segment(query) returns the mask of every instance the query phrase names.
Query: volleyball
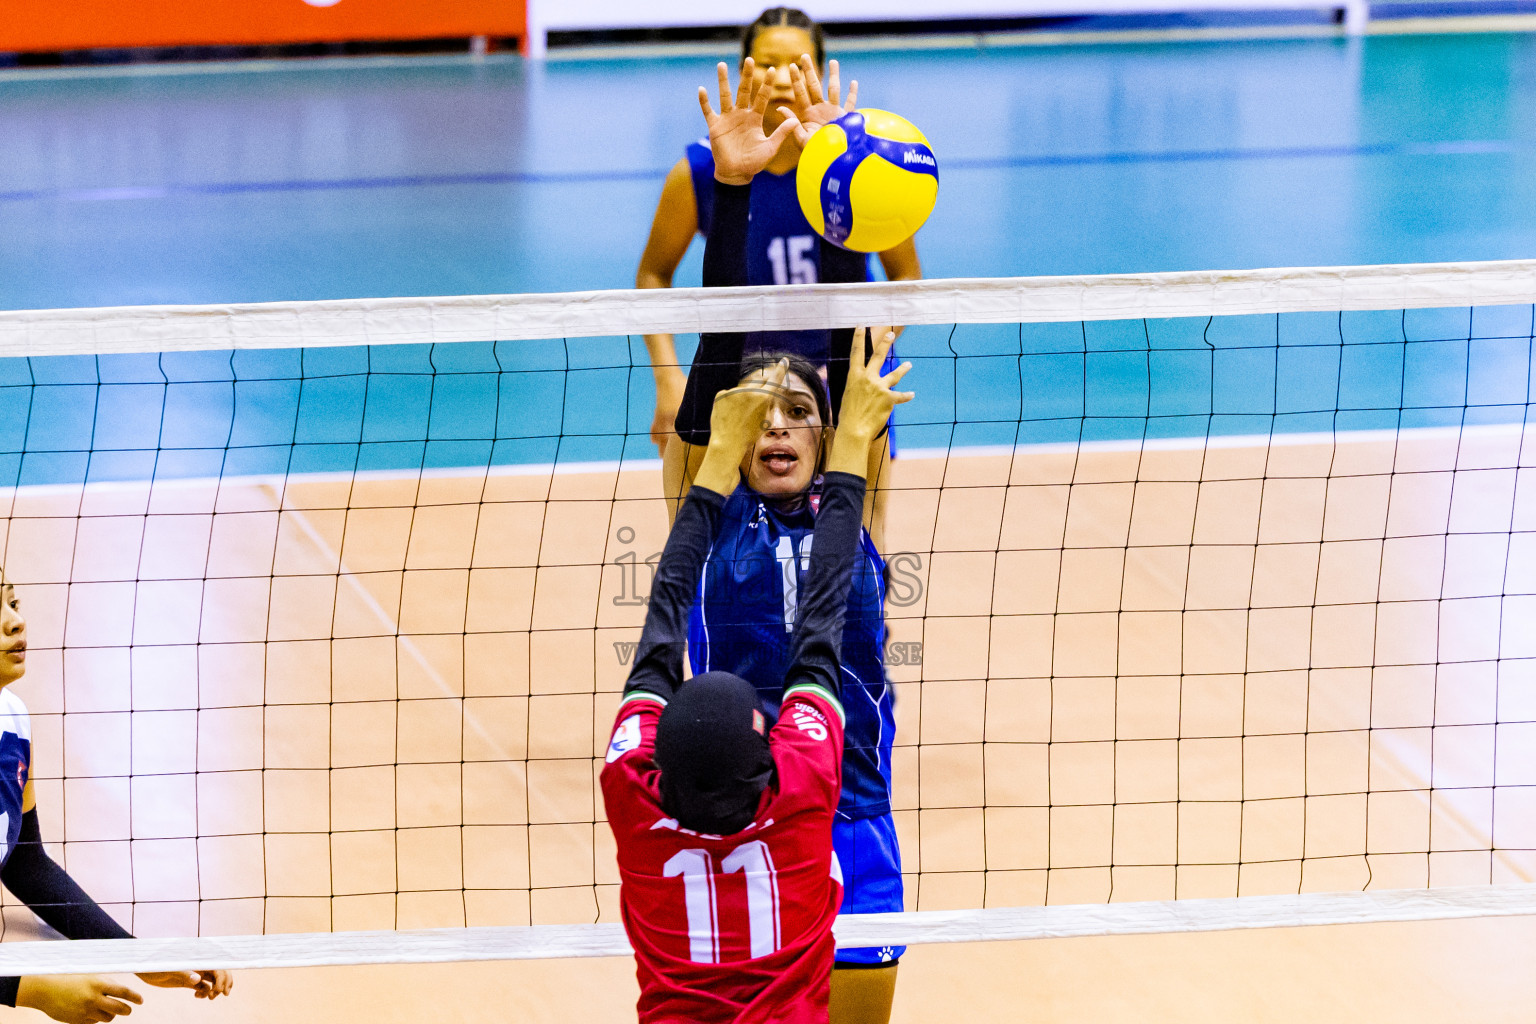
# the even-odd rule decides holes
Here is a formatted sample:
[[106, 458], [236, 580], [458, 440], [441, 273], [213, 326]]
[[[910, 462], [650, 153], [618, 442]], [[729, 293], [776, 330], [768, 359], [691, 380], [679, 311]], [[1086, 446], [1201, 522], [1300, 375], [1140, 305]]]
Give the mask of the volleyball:
[[799, 202], [807, 220], [821, 236], [843, 248], [863, 252], [882, 252], [910, 238], [933, 212], [939, 183], [936, 159], [921, 131], [904, 117], [880, 109], [865, 109], [848, 113], [818, 130], [809, 140], [801, 156], [796, 181]]

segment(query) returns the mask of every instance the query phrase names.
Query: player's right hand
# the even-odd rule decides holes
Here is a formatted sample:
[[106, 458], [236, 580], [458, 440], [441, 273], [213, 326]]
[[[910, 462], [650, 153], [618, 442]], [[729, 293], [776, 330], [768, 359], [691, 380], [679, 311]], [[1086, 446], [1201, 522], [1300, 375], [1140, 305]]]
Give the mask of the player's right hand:
[[914, 392], [899, 392], [892, 390], [911, 368], [911, 362], [904, 362], [883, 376], [881, 370], [895, 339], [894, 332], [887, 330], [875, 339], [869, 359], [864, 359], [868, 327], [853, 331], [848, 376], [840, 408], [837, 432], [839, 437], [852, 435], [867, 443], [875, 438], [888, 421], [894, 406], [912, 400]]
[[757, 372], [737, 387], [719, 392], [715, 397], [711, 413], [711, 434], [704, 458], [693, 480], [694, 484], [721, 495], [729, 495], [739, 483], [742, 465], [755, 444], [769, 426], [769, 413], [772, 402], [790, 400], [794, 395], [784, 385], [788, 370], [788, 359], [782, 359], [773, 366]]
[[733, 465], [739, 465], [759, 439], [768, 422], [768, 413], [773, 402], [789, 400], [792, 395], [785, 386], [788, 369], [788, 359], [782, 359], [774, 365], [756, 373], [738, 386], [718, 393], [715, 398], [711, 413], [710, 453], [717, 452]]
[[99, 976], [87, 975], [56, 975], [52, 976], [26, 976], [21, 978], [17, 994], [17, 1005], [37, 1009], [55, 1020], [70, 1024], [100, 1024], [132, 1012], [132, 1004], [142, 1004], [142, 997], [132, 989]]
[[836, 120], [844, 114], [856, 108], [858, 81], [850, 82], [846, 106], [840, 103], [840, 72], [838, 60], [829, 61], [829, 71], [825, 93], [815, 64], [810, 55], [802, 55], [798, 64], [791, 65], [789, 70], [794, 97], [793, 112], [801, 125], [794, 130], [797, 140], [803, 147], [818, 128]]
[[774, 158], [783, 143], [800, 125], [795, 116], [785, 108], [786, 118], [770, 136], [763, 133], [763, 121], [772, 90], [771, 84], [757, 82], [752, 57], [743, 62], [741, 78], [733, 102], [727, 66], [722, 62], [717, 66], [720, 112], [716, 113], [710, 103], [707, 89], [701, 86], [698, 95], [700, 106], [708, 127], [717, 180], [727, 185], [745, 185]]

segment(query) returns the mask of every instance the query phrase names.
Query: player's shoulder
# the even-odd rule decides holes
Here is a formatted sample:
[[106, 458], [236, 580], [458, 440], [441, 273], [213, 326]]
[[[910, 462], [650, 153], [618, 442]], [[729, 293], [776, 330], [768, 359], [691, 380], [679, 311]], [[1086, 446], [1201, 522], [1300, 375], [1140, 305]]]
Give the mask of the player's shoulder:
[[30, 741], [30, 716], [22, 699], [8, 686], [0, 690], [0, 732], [11, 732], [23, 739]]
[[625, 693], [620, 701], [619, 710], [621, 714], [628, 711], [652, 710], [658, 713], [666, 707], [668, 701], [659, 694], [645, 690], [635, 689]]
[[801, 813], [831, 814], [838, 802], [841, 786], [840, 766], [843, 758], [844, 726], [843, 709], [837, 696], [824, 687], [813, 683], [798, 682], [785, 689], [779, 718], [770, 739], [778, 769], [780, 785], [772, 809], [773, 816], [784, 818]]
[[642, 691], [635, 691], [626, 695], [621, 702], [616, 717], [615, 725], [605, 757], [605, 765], [612, 765], [628, 754], [640, 748], [644, 742], [644, 728], [646, 719], [656, 719], [665, 707], [666, 701], [658, 695]]
[[813, 731], [813, 723], [819, 721], [824, 723], [834, 717], [840, 727], [844, 725], [846, 718], [843, 706], [839, 697], [827, 688], [813, 682], [797, 682], [784, 690], [782, 705], [782, 717], [789, 717], [795, 726], [804, 731]]

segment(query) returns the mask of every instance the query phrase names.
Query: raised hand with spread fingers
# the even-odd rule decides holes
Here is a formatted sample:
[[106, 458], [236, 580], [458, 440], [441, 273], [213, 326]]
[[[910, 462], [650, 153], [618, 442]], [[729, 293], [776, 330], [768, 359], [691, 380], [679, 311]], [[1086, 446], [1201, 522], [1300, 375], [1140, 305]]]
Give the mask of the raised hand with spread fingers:
[[856, 80], [850, 82], [846, 104], [841, 103], [840, 70], [838, 60], [829, 61], [825, 91], [815, 64], [810, 55], [802, 55], [798, 63], [790, 68], [791, 85], [794, 92], [793, 113], [803, 126], [797, 133], [797, 140], [803, 145], [816, 128], [834, 121], [856, 108], [858, 85]]
[[772, 89], [766, 82], [758, 83], [752, 59], [748, 57], [743, 63], [741, 77], [733, 99], [727, 65], [723, 62], [717, 65], [720, 112], [716, 112], [711, 105], [707, 88], [700, 86], [698, 99], [708, 127], [716, 180], [728, 185], [745, 185], [775, 157], [784, 141], [800, 127], [799, 121], [788, 108], [781, 108], [786, 118], [771, 134], [764, 134], [763, 124]]
[[869, 328], [861, 328], [853, 332], [847, 383], [842, 397], [838, 424], [827, 469], [865, 475], [871, 444], [886, 425], [894, 405], [907, 403], [915, 397], [914, 393], [893, 390], [911, 368], [911, 362], [903, 362], [887, 373], [881, 371], [895, 339], [894, 333], [888, 331], [873, 339], [866, 359], [866, 338]]

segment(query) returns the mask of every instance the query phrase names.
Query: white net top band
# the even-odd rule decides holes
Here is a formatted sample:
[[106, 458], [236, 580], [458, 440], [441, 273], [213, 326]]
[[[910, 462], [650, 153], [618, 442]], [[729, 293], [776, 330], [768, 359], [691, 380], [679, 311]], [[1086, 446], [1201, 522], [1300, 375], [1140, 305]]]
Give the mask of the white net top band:
[[[848, 915], [838, 918], [836, 934], [841, 947], [1221, 931], [1263, 928], [1438, 920], [1536, 914], [1536, 883], [1416, 890], [1349, 892], [1130, 903]], [[605, 924], [383, 931], [0, 944], [0, 975], [145, 972], [158, 970], [287, 968], [389, 963], [466, 962], [631, 955], [621, 924]]]
[[358, 299], [217, 305], [110, 307], [0, 312], [0, 356], [20, 356], [371, 345], [734, 331], [787, 330], [886, 324], [1028, 323], [1526, 304], [1536, 302], [1536, 261], [1509, 261], [989, 279], [953, 279], [857, 284], [601, 291], [514, 295]]

